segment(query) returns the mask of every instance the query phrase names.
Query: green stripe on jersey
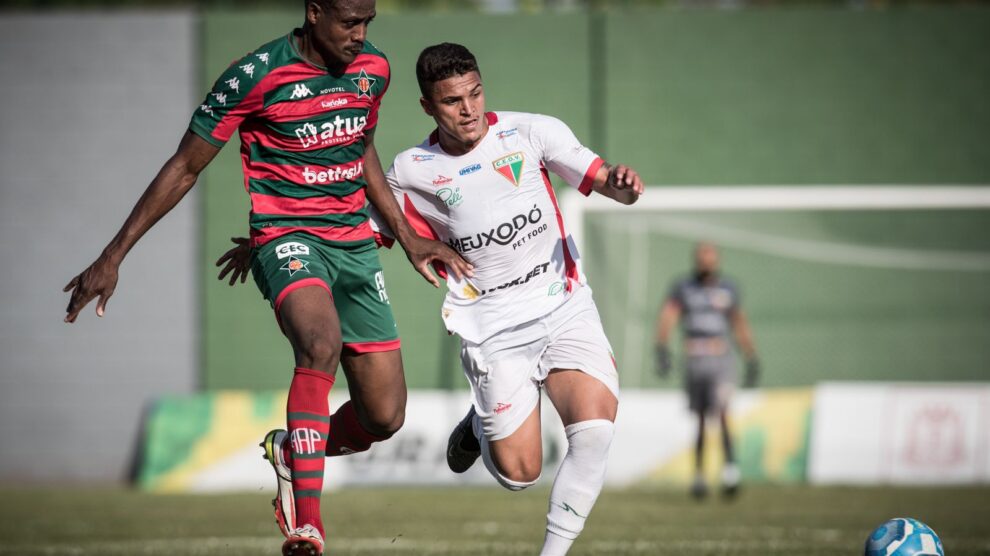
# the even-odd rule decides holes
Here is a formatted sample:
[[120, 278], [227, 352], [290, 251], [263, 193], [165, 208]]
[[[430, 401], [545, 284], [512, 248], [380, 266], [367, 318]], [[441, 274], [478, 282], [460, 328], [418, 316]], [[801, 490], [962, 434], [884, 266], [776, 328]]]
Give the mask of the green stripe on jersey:
[[249, 192], [273, 196], [300, 199], [331, 196], [342, 198], [353, 194], [364, 187], [366, 183], [363, 177], [356, 180], [338, 182], [330, 184], [324, 184], [302, 185], [286, 181], [253, 179], [249, 181]]
[[[353, 213], [317, 215], [298, 217], [288, 217], [284, 215], [250, 214], [250, 224], [253, 228], [276, 227], [299, 227], [304, 228], [331, 227], [355, 227], [368, 220], [367, 209], [363, 208]], [[300, 417], [308, 419], [310, 417]]]
[[302, 152], [293, 152], [267, 147], [254, 143], [250, 144], [250, 160], [272, 164], [301, 166], [310, 165], [333, 166], [355, 162], [363, 157], [365, 150], [364, 142], [359, 139], [350, 145]]

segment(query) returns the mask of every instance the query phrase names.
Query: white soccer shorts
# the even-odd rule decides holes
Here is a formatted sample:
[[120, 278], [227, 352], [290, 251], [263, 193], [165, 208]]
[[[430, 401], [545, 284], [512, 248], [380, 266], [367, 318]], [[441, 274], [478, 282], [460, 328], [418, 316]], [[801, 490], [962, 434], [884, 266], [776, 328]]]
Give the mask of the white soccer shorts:
[[501, 331], [480, 344], [462, 341], [461, 359], [465, 374], [471, 386], [475, 409], [482, 422], [485, 436], [491, 441], [508, 437], [520, 427], [539, 402], [542, 384], [552, 369], [577, 369], [599, 380], [618, 398], [618, 375], [610, 344], [604, 333], [600, 318], [589, 288], [585, 286], [576, 291], [569, 300], [548, 315]]

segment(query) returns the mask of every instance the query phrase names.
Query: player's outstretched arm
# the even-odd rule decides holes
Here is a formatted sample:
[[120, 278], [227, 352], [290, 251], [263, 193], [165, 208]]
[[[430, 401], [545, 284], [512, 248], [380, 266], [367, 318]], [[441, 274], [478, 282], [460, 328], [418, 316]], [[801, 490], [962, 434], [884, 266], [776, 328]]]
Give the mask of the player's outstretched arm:
[[176, 152], [164, 165], [138, 201], [122, 227], [96, 260], [68, 283], [63, 290], [71, 294], [64, 321], [68, 323], [74, 323], [80, 311], [93, 299], [98, 297], [96, 314], [103, 317], [108, 299], [113, 295], [118, 278], [119, 265], [133, 246], [158, 220], [171, 210], [194, 185], [200, 173], [220, 150], [196, 135], [187, 131]]
[[385, 178], [373, 141], [373, 137], [369, 134], [366, 138], [366, 146], [364, 162], [364, 172], [367, 185], [367, 195], [369, 200], [393, 232], [397, 241], [401, 244], [414, 268], [429, 282], [436, 288], [441, 284], [429, 269], [429, 265], [434, 261], [441, 261], [459, 280], [465, 276], [473, 276], [473, 266], [448, 246], [438, 241], [421, 237], [411, 227], [396, 200]]
[[605, 163], [600, 167], [594, 179], [592, 186], [592, 190], [613, 199], [623, 204], [630, 205], [636, 202], [644, 192], [644, 184], [636, 171], [622, 164], [613, 165]]
[[746, 360], [746, 365], [744, 381], [744, 386], [749, 387], [755, 386], [759, 380], [760, 368], [759, 359], [756, 350], [751, 328], [743, 311], [738, 308], [731, 313], [731, 321], [736, 340]]

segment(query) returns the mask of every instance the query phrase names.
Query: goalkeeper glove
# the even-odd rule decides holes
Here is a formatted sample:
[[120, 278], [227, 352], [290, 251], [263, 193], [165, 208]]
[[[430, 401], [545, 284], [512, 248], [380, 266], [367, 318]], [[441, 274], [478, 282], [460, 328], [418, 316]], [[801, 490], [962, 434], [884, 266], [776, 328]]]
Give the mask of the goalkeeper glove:
[[757, 357], [753, 356], [746, 361], [745, 370], [744, 382], [743, 386], [746, 388], [751, 388], [756, 386], [758, 382], [760, 373], [760, 363]]
[[666, 378], [672, 369], [672, 363], [671, 354], [666, 345], [656, 345], [656, 371], [660, 378]]

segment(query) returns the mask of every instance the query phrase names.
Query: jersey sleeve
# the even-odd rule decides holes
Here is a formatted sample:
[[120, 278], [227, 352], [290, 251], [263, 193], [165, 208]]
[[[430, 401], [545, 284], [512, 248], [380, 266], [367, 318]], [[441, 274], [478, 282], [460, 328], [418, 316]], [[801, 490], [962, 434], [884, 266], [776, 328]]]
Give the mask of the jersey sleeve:
[[535, 121], [530, 133], [534, 144], [542, 148], [542, 160], [548, 169], [561, 177], [570, 185], [586, 196], [591, 193], [594, 178], [604, 161], [595, 153], [581, 144], [568, 126], [559, 119], [544, 115]]
[[387, 59], [383, 55], [382, 60], [385, 74], [378, 77], [384, 81], [379, 92], [373, 97], [372, 105], [369, 110], [366, 128], [370, 130], [375, 128], [377, 124], [381, 102], [388, 89], [390, 82], [390, 65]]
[[225, 145], [242, 122], [253, 113], [263, 108], [263, 97], [260, 88], [255, 88], [265, 72], [265, 67], [254, 55], [250, 54], [240, 60], [236, 61], [219, 77], [201, 105], [195, 110], [188, 129], [216, 147], [221, 147]]

